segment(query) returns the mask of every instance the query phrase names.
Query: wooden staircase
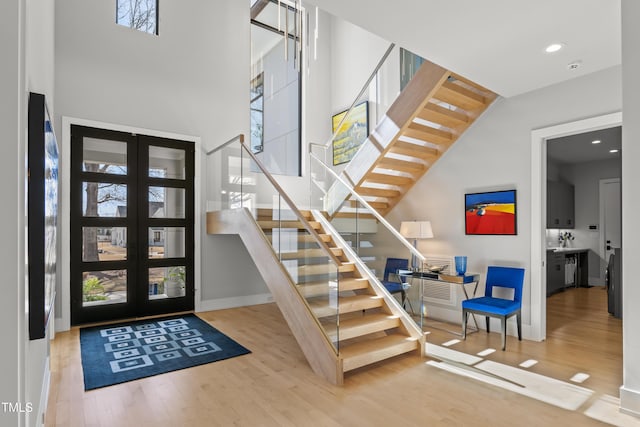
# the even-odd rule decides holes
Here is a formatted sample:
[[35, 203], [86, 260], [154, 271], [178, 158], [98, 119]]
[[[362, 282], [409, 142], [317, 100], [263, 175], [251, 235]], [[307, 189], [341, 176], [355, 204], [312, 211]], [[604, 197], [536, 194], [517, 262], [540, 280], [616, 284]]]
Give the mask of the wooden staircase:
[[495, 93], [431, 62], [425, 61], [416, 74], [392, 105], [387, 113], [342, 173], [358, 193], [366, 199], [382, 215], [388, 213], [429, 169], [487, 108], [498, 97]]
[[[248, 210], [233, 210], [207, 213], [207, 234], [239, 234], [314, 371], [334, 384], [342, 384], [346, 372], [409, 352], [424, 355], [424, 337], [422, 332], [404, 310], [387, 294], [348, 248], [337, 233], [333, 230], [322, 214], [303, 211], [307, 226], [298, 220], [276, 221], [271, 209], [258, 209], [254, 218]], [[287, 251], [274, 252], [273, 241], [280, 241], [282, 228], [286, 228]], [[305, 229], [309, 224], [327, 246], [321, 248], [314, 237]], [[330, 262], [326, 247], [338, 262], [337, 266]], [[293, 235], [297, 244], [290, 247]]]

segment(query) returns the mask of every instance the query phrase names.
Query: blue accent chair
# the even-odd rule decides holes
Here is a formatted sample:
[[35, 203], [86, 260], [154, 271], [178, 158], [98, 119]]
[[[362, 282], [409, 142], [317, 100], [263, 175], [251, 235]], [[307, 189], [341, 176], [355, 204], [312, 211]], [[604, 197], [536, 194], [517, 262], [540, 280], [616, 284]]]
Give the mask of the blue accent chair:
[[[466, 328], [469, 313], [485, 316], [487, 333], [490, 333], [490, 317], [501, 318], [502, 349], [504, 352], [506, 345], [506, 322], [509, 317], [516, 316], [517, 325], [518, 339], [522, 340], [521, 331], [521, 316], [522, 294], [525, 270], [521, 268], [489, 266], [487, 272], [485, 291], [485, 296], [462, 301], [463, 339], [466, 339]], [[508, 288], [513, 288], [513, 300], [493, 297], [495, 287]]]
[[[405, 283], [402, 283], [400, 278], [397, 274], [398, 270], [408, 270], [408, 259], [400, 258], [387, 258], [382, 281], [381, 282], [390, 294], [401, 293], [401, 299], [403, 307], [404, 307], [406, 299], [406, 291], [409, 285]], [[395, 275], [398, 281], [390, 281], [390, 275]]]

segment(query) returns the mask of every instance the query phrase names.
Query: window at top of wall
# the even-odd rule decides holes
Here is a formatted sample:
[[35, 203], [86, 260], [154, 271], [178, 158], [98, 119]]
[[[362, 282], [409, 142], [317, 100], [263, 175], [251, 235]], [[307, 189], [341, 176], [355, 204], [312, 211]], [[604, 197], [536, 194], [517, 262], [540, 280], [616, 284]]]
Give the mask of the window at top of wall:
[[151, 34], [158, 35], [158, 0], [116, 0], [116, 23], [134, 29]]

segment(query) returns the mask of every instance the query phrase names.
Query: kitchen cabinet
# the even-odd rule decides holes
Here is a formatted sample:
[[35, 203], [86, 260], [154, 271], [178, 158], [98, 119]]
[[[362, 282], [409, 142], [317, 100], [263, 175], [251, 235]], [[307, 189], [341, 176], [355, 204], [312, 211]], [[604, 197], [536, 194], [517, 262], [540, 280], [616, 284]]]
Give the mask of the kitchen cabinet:
[[[589, 250], [578, 248], [563, 248], [559, 249], [547, 249], [547, 296], [557, 292], [563, 290], [567, 287], [589, 287], [588, 266], [588, 258]], [[573, 271], [566, 269], [573, 267]]]
[[557, 253], [551, 250], [547, 252], [547, 296], [564, 289], [565, 285], [565, 255], [561, 253]]
[[570, 184], [558, 181], [547, 181], [547, 228], [552, 229], [573, 229], [575, 226], [574, 214], [575, 216], [574, 186]]

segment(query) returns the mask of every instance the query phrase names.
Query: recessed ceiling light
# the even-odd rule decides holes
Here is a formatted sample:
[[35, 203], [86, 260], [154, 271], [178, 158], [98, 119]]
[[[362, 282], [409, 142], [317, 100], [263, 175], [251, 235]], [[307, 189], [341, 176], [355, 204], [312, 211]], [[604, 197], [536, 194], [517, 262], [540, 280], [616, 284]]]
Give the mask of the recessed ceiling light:
[[552, 43], [545, 48], [545, 52], [548, 53], [553, 53], [557, 52], [563, 48], [564, 46], [564, 44], [560, 43]]
[[592, 144], [600, 144], [601, 142], [601, 140], [594, 140], [593, 139]]
[[617, 149], [612, 149], [608, 151], [611, 153], [617, 153], [620, 151]]

